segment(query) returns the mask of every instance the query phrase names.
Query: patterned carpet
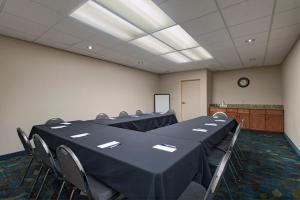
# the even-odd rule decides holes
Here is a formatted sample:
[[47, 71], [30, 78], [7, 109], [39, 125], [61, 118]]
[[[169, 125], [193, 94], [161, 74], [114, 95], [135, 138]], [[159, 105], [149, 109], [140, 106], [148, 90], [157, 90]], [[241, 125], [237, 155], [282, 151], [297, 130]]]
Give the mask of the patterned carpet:
[[[259, 133], [242, 131], [238, 142], [246, 157], [244, 162], [245, 170], [241, 174], [242, 178], [239, 184], [235, 184], [228, 179], [229, 186], [234, 200], [300, 200], [300, 159], [289, 145], [283, 135], [267, 133]], [[7, 160], [0, 161], [0, 199], [28, 199], [28, 194], [30, 191], [34, 175], [36, 175], [39, 167], [37, 163], [34, 163], [29, 175], [25, 180], [24, 184], [20, 187], [16, 187], [21, 178], [28, 160], [26, 158], [18, 156]], [[46, 189], [42, 194], [43, 199], [56, 199], [56, 194], [59, 189], [60, 182], [56, 181], [50, 177]], [[224, 187], [221, 185], [214, 200], [224, 200], [229, 199]], [[71, 189], [66, 189], [61, 199], [66, 199]], [[87, 199], [84, 197], [79, 197], [77, 196], [73, 199]]]

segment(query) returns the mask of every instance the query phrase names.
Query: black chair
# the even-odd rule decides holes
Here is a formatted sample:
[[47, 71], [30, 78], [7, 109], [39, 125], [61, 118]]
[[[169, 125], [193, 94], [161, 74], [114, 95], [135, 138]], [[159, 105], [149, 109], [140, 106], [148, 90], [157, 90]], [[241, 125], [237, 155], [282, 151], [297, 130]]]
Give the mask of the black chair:
[[231, 151], [228, 151], [227, 153], [222, 156], [221, 161], [214, 173], [214, 174], [207, 190], [200, 184], [195, 182], [191, 182], [184, 192], [181, 195], [178, 199], [179, 200], [209, 200], [213, 199], [213, 198], [222, 178], [228, 192], [228, 194], [231, 200], [233, 199], [231, 195], [231, 193], [225, 178], [224, 179], [224, 174], [225, 172], [231, 156]]
[[105, 119], [109, 119], [109, 116], [107, 114], [103, 113], [100, 113], [96, 116], [96, 120]]
[[118, 195], [114, 190], [102, 183], [90, 176], [86, 175], [86, 174], [79, 160], [72, 150], [68, 146], [62, 145], [57, 148], [56, 152], [58, 160], [59, 160], [64, 180], [61, 186], [59, 194], [57, 199], [59, 199], [65, 184], [68, 183], [72, 185], [73, 187], [70, 197], [71, 200], [76, 191], [79, 190], [87, 195], [90, 200], [106, 200], [111, 199]]
[[30, 158], [30, 160], [27, 166], [24, 174], [18, 186], [21, 186], [23, 183], [25, 179], [28, 174], [30, 168], [32, 164], [34, 158], [33, 153], [34, 155], [34, 150], [32, 145], [26, 134], [21, 128], [17, 128], [17, 132], [20, 140], [23, 146], [26, 153]]
[[136, 113], [136, 115], [143, 115], [143, 112], [141, 110], [137, 110]]
[[213, 114], [213, 117], [228, 118], [227, 114], [223, 112], [217, 112]]
[[124, 117], [129, 116], [129, 115], [126, 111], [122, 111], [119, 113], [119, 117]]
[[63, 119], [59, 118], [52, 118], [48, 120], [47, 120], [45, 124], [49, 125], [62, 123], [65, 122]]
[[62, 180], [61, 172], [59, 164], [52, 154], [48, 146], [45, 142], [39, 135], [35, 134], [33, 137], [33, 139], [35, 146], [35, 151], [42, 164], [37, 177], [36, 178], [31, 190], [29, 197], [31, 197], [34, 189], [40, 177], [40, 175], [43, 169], [47, 170], [46, 171], [41, 185], [35, 199], [38, 199], [44, 187], [47, 178], [50, 172], [52, 171], [57, 179]]

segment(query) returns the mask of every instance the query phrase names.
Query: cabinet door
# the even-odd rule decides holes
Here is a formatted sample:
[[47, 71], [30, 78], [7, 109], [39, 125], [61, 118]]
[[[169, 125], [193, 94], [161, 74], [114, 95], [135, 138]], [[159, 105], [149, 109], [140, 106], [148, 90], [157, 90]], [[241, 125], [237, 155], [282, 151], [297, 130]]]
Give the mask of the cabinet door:
[[232, 118], [237, 119], [238, 117], [237, 109], [235, 108], [227, 108], [226, 113], [228, 116], [228, 117]]
[[265, 110], [251, 110], [250, 113], [250, 129], [255, 130], [261, 130], [261, 131], [265, 130], [266, 124], [266, 117]]
[[271, 110], [267, 112], [266, 121], [266, 129], [267, 131], [278, 132], [282, 133], [284, 130], [284, 126], [283, 111]]
[[249, 121], [249, 113], [238, 113], [238, 122], [241, 122], [244, 118], [244, 124], [243, 128], [248, 129], [250, 128], [249, 123], [250, 119]]

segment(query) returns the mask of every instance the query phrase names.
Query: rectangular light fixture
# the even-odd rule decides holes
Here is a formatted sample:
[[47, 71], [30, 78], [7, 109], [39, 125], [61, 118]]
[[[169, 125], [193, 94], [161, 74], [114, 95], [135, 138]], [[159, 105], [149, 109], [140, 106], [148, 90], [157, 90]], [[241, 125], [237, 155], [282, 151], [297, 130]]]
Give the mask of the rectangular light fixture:
[[166, 43], [177, 50], [181, 50], [194, 47], [199, 46], [199, 45], [180, 25], [176, 25], [157, 32], [152, 34], [155, 36], [155, 37]]
[[69, 15], [72, 17], [99, 30], [103, 31], [120, 39], [127, 41], [137, 38], [145, 34], [143, 31], [111, 12], [97, 3], [93, 1], [89, 0]]
[[183, 54], [194, 61], [198, 61], [203, 60], [212, 59], [213, 57], [209, 52], [202, 47], [197, 47], [195, 48], [189, 49], [181, 51]]
[[172, 52], [174, 53], [165, 54], [161, 56], [173, 62], [180, 63], [184, 63], [191, 62], [191, 60], [180, 53], [178, 52]]
[[120, 16], [144, 30], [148, 32], [152, 32], [160, 30], [170, 26], [175, 25], [175, 22], [165, 13], [151, 0], [95, 0]]
[[130, 41], [130, 43], [131, 43], [150, 52], [154, 54], [163, 54], [174, 51], [174, 49], [173, 49], [155, 38], [150, 35], [148, 35], [141, 38], [139, 38], [135, 40]]

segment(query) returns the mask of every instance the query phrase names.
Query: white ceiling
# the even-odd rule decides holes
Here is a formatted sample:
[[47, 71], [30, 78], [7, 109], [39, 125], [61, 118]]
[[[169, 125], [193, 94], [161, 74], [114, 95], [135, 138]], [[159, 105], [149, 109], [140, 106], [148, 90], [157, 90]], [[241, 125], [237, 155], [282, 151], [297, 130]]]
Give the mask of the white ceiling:
[[[223, 70], [239, 68], [280, 64], [288, 53], [300, 34], [300, 0], [173, 0], [154, 0], [154, 2], [178, 24], [182, 26], [188, 33], [213, 55], [215, 59], [181, 64], [177, 64], [143, 50], [135, 46], [86, 25], [69, 17], [70, 12], [87, 0], [0, 0], [0, 34], [57, 48], [117, 63], [158, 73], [163, 73], [207, 68], [213, 70]], [[255, 38], [254, 42], [246, 44], [245, 40]], [[94, 46], [93, 50], [86, 49], [89, 45]]]

